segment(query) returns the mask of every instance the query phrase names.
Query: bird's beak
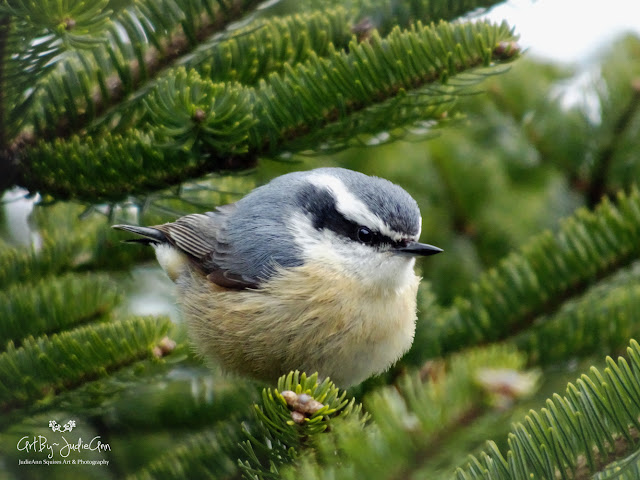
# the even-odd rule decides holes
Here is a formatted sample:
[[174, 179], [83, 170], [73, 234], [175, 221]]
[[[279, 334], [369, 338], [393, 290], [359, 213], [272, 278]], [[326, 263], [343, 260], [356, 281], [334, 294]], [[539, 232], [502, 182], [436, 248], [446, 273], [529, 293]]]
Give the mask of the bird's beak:
[[427, 256], [432, 255], [443, 252], [443, 250], [437, 247], [432, 245], [415, 242], [410, 242], [406, 245], [401, 247], [394, 248], [394, 252], [400, 254], [416, 256]]

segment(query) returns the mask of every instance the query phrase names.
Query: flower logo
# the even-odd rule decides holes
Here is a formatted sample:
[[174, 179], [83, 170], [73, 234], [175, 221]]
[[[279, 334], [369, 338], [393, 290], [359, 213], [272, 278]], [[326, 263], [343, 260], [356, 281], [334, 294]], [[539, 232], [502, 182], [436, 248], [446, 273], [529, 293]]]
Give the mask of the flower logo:
[[65, 425], [61, 426], [54, 420], [50, 420], [49, 422], [49, 426], [52, 430], [54, 432], [62, 432], [60, 433], [68, 432], [72, 431], [76, 426], [76, 422], [73, 420], [69, 420]]

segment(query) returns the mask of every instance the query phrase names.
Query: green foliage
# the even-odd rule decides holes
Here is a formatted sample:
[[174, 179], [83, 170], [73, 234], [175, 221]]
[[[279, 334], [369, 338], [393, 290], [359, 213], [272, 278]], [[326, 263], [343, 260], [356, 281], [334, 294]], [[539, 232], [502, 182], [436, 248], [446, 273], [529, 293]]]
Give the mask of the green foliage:
[[[143, 88], [145, 83], [157, 75], [162, 68], [189, 53], [219, 26], [227, 24], [237, 19], [242, 10], [258, 3], [250, 1], [241, 2], [232, 9], [227, 1], [203, 0], [198, 2], [179, 0], [163, 0], [162, 2], [152, 1], [132, 2], [110, 15], [103, 31], [93, 31], [94, 40], [97, 33], [101, 33], [99, 42], [94, 42], [92, 48], [81, 48], [68, 51], [67, 55], [56, 57], [57, 68], [44, 77], [40, 77], [35, 89], [40, 100], [28, 114], [28, 119], [41, 135], [49, 138], [74, 132], [107, 111], [112, 106], [127, 100], [128, 96]], [[78, 15], [89, 16], [99, 2], [78, 2], [77, 7], [83, 11], [66, 15], [67, 23], [77, 22]], [[22, 18], [21, 12], [17, 12], [17, 18]]]
[[224, 478], [233, 476], [237, 470], [235, 458], [239, 453], [237, 445], [241, 438], [237, 425], [237, 421], [231, 420], [222, 424], [218, 424], [215, 429], [208, 430], [191, 436], [168, 454], [152, 462], [142, 470], [126, 478], [143, 480], [159, 478], [171, 479], [192, 478]]
[[323, 57], [327, 55], [330, 45], [339, 48], [346, 47], [352, 36], [348, 12], [344, 8], [336, 7], [321, 12], [316, 10], [300, 14], [259, 20], [228, 40], [203, 47], [214, 49], [189, 60], [186, 64], [195, 68], [213, 81], [235, 81], [249, 86], [272, 72], [280, 72], [285, 65], [293, 65], [306, 61], [311, 53]]
[[[595, 352], [616, 353], [628, 338], [640, 338], [637, 319], [640, 314], [640, 294], [637, 276], [637, 264], [633, 275], [625, 276], [625, 282], [617, 285], [612, 281], [591, 289], [585, 295], [571, 302], [566, 302], [558, 312], [539, 322], [516, 338], [517, 344], [524, 350], [529, 351], [533, 363], [538, 364], [552, 364], [572, 358], [591, 355]], [[564, 342], [555, 342], [556, 338], [562, 338]]]
[[[435, 22], [441, 20], [451, 21], [472, 12], [493, 6], [501, 2], [494, 0], [468, 0], [453, 2], [430, 1], [388, 2], [378, 2], [374, 0], [350, 0], [346, 2], [338, 0], [328, 0], [322, 4], [327, 6], [346, 5], [358, 12], [358, 17], [363, 18], [363, 24], [369, 23], [379, 31], [383, 33], [387, 33], [398, 25], [404, 26], [420, 18], [423, 22]], [[317, 3], [313, 0], [303, 0], [299, 2], [302, 9], [317, 9]], [[364, 29], [366, 34], [365, 25], [359, 24], [360, 29]]]
[[[258, 19], [229, 38], [221, 40], [217, 38], [204, 41], [186, 58], [179, 62], [182, 66], [196, 72], [215, 83], [228, 82], [232, 84], [254, 85], [259, 79], [266, 77], [269, 73], [281, 71], [285, 64], [295, 64], [306, 60], [312, 52], [321, 56], [325, 56], [330, 45], [346, 47], [352, 36], [346, 10], [337, 8], [332, 10], [320, 12], [315, 11], [304, 14], [266, 19]], [[101, 131], [105, 125], [115, 126], [115, 131], [124, 132], [143, 118], [147, 112], [144, 100], [155, 85], [168, 79], [160, 77], [156, 79], [151, 79], [141, 86], [138, 94], [127, 99], [121, 107], [96, 118], [90, 127], [94, 130]], [[64, 86], [66, 76], [51, 80], [58, 83], [55, 94], [59, 97], [65, 95], [68, 90]]]
[[[515, 38], [509, 26], [483, 23], [445, 23], [426, 25], [407, 19], [383, 38], [375, 29], [358, 38], [352, 36], [353, 17], [362, 14], [337, 7], [321, 15], [317, 11], [280, 19], [256, 18], [245, 27], [224, 36], [209, 37], [211, 27], [229, 24], [244, 6], [229, 8], [222, 2], [204, 2], [198, 5], [168, 0], [161, 13], [147, 1], [114, 12], [105, 41], [90, 49], [78, 49], [55, 58], [56, 68], [37, 81], [34, 106], [23, 114], [22, 131], [6, 155], [17, 159], [18, 184], [58, 199], [76, 198], [88, 201], [123, 200], [127, 195], [147, 193], [169, 182], [177, 184], [213, 171], [252, 165], [258, 155], [276, 156], [294, 151], [347, 147], [353, 138], [375, 135], [390, 127], [396, 131], [443, 118], [454, 105], [456, 98], [490, 71], [518, 56]], [[121, 189], [119, 178], [123, 173], [132, 183]], [[186, 72], [179, 65], [198, 69]]]
[[317, 438], [331, 427], [335, 428], [344, 417], [364, 425], [368, 416], [361, 414], [361, 405], [355, 403], [355, 397], [348, 401], [345, 391], [341, 392], [328, 378], [319, 384], [317, 373], [307, 377], [305, 373], [296, 371], [280, 378], [277, 390], [265, 389], [262, 393], [262, 405], [255, 405], [256, 422], [250, 427], [244, 425], [244, 431], [249, 440], [243, 442], [242, 447], [246, 460], [240, 464], [247, 479], [279, 478], [279, 471], [285, 464], [294, 460], [301, 449], [310, 444], [311, 439]]
[[34, 27], [39, 27], [62, 40], [63, 44], [68, 47], [83, 48], [94, 45], [101, 41], [100, 35], [106, 28], [109, 22], [110, 9], [108, 10], [109, 0], [98, 0], [89, 4], [79, 0], [63, 2], [52, 0], [48, 0], [36, 2], [32, 1], [13, 1], [9, 0], [4, 3], [7, 12], [26, 21]]
[[48, 274], [55, 274], [70, 270], [72, 266], [80, 262], [79, 256], [87, 240], [94, 231], [87, 225], [85, 230], [78, 235], [60, 239], [45, 233], [42, 237], [42, 243], [41, 247], [22, 248], [5, 245], [0, 245], [0, 287], [4, 287], [17, 282], [32, 280]]
[[638, 376], [640, 372], [640, 345], [633, 340], [627, 351], [629, 362], [620, 356], [617, 363], [609, 357], [603, 373], [592, 367], [589, 375], [582, 375], [575, 384], [569, 383], [564, 398], [557, 395], [547, 400], [546, 407], [539, 411], [531, 411], [522, 424], [518, 423], [508, 439], [509, 451], [504, 456], [493, 442], [478, 458], [473, 456], [468, 467], [457, 471], [457, 479], [464, 480], [479, 478], [503, 479], [522, 478], [573, 478], [577, 471], [585, 469], [589, 472], [597, 472], [608, 460], [610, 455], [620, 456], [632, 449], [637, 450], [638, 417], [640, 413], [640, 391], [638, 387]]
[[168, 332], [168, 323], [152, 317], [138, 319], [134, 318], [78, 328], [49, 336], [45, 335], [37, 338], [29, 337], [24, 339], [21, 346], [17, 348], [12, 344], [0, 355], [0, 370], [3, 380], [0, 392], [0, 408], [7, 410], [41, 399], [82, 382], [108, 374], [110, 370], [121, 367], [152, 354], [152, 349]]
[[465, 298], [459, 298], [441, 320], [442, 330], [438, 334], [438, 343], [444, 352], [480, 342], [495, 341], [529, 326], [535, 318], [556, 308], [558, 304], [570, 297], [582, 293], [588, 284], [630, 264], [632, 260], [638, 259], [640, 242], [640, 194], [634, 189], [629, 196], [619, 195], [616, 206], [605, 200], [593, 213], [583, 208], [563, 223], [558, 233], [543, 232], [522, 248], [519, 254], [512, 254], [481, 276], [471, 287], [469, 295]]
[[[442, 23], [436, 27], [424, 27], [419, 23], [407, 31], [395, 30], [384, 40], [375, 33], [367, 43], [350, 42], [348, 54], [330, 47], [326, 58], [311, 53], [308, 60], [293, 67], [286, 65], [282, 74], [271, 74], [255, 88], [234, 83], [216, 84], [196, 73], [178, 69], [173, 76], [158, 83], [146, 103], [153, 125], [160, 125], [148, 133], [132, 130], [122, 135], [106, 134], [98, 139], [75, 136], [67, 140], [42, 141], [27, 150], [30, 160], [29, 182], [41, 192], [60, 198], [72, 197], [88, 200], [121, 200], [124, 195], [140, 193], [157, 188], [168, 181], [184, 181], [209, 171], [252, 162], [256, 155], [306, 150], [322, 140], [325, 149], [346, 146], [354, 135], [375, 134], [382, 124], [400, 128], [439, 119], [450, 109], [461, 90], [482, 78], [479, 73], [461, 78], [450, 86], [434, 87], [450, 77], [504, 60], [501, 45], [514, 37], [506, 25], [494, 26], [484, 23], [454, 25]], [[123, 173], [130, 181], [125, 186], [120, 179]], [[505, 58], [509, 60], [517, 54], [515, 50]]]
[[[15, 342], [29, 334], [34, 335], [58, 331], [74, 325], [88, 322], [100, 317], [114, 307], [119, 299], [119, 294], [113, 281], [104, 275], [81, 275], [68, 274], [58, 277], [45, 277], [34, 285], [17, 284], [0, 293], [0, 317], [3, 321], [0, 325], [0, 343], [5, 344], [9, 341]], [[69, 304], [68, 298], [74, 298], [76, 302]]]
[[[567, 103], [562, 86], [576, 79], [574, 69], [521, 58], [512, 27], [473, 20], [473, 11], [498, 1], [283, 1], [264, 4], [250, 0], [113, 0], [97, 2], [5, 0], [0, 1], [0, 189], [21, 186], [37, 203], [19, 238], [13, 203], [2, 205], [0, 251], [0, 478], [39, 478], [43, 470], [18, 464], [17, 438], [51, 434], [47, 421], [75, 418], [82, 438], [100, 435], [113, 449], [89, 458], [110, 460], [109, 467], [87, 471], [56, 466], [46, 472], [54, 479], [87, 474], [107, 478], [448, 478], [637, 478], [640, 347], [638, 343], [640, 230], [638, 76], [640, 41], [629, 34], [604, 51], [585, 85], [587, 102]], [[185, 326], [141, 312], [141, 306], [172, 304], [173, 285], [146, 264], [153, 250], [122, 245], [109, 223], [157, 224], [232, 201], [278, 174], [322, 165], [339, 165], [390, 179], [408, 189], [422, 208], [424, 241], [444, 247], [446, 254], [420, 262], [419, 317], [413, 347], [390, 371], [346, 392], [315, 375], [292, 371], [275, 385], [260, 385], [207, 368], [191, 351]], [[245, 176], [211, 173], [257, 167]], [[626, 350], [629, 359], [605, 360]]]
[[201, 144], [221, 155], [229, 155], [246, 152], [248, 148], [247, 142], [250, 129], [255, 122], [248, 93], [238, 85], [217, 84], [204, 80], [193, 70], [188, 73], [183, 69], [179, 69], [175, 75], [159, 83], [147, 102], [152, 122], [159, 126], [157, 131], [160, 139], [166, 139], [167, 147], [189, 150], [196, 144]]
[[346, 128], [352, 137], [361, 134], [376, 134], [383, 117], [396, 128], [409, 127], [419, 121], [438, 120], [451, 108], [462, 87], [454, 88], [441, 87], [428, 90], [428, 86], [446, 82], [448, 78], [500, 60], [495, 53], [501, 43], [510, 41], [513, 37], [506, 24], [499, 27], [481, 23], [460, 25], [442, 23], [435, 27], [426, 27], [418, 22], [410, 31], [395, 30], [383, 40], [376, 33], [366, 42], [349, 44], [349, 53], [331, 50], [327, 59], [313, 57], [305, 64], [287, 70], [283, 76], [270, 76], [256, 92], [257, 99], [264, 109], [258, 108], [259, 127], [266, 127], [265, 133], [256, 128], [255, 142], [267, 142], [271, 153], [277, 153], [276, 147], [285, 141], [284, 147], [296, 151], [304, 150], [298, 137], [308, 142], [306, 132], [314, 128], [325, 127], [317, 133], [331, 147], [334, 142], [344, 146], [348, 144], [343, 137]]
[[[81, 199], [90, 197], [108, 200], [115, 196], [120, 198], [123, 193], [133, 192], [141, 185], [158, 188], [165, 179], [164, 175], [178, 175], [182, 172], [187, 172], [189, 167], [189, 158], [179, 152], [168, 154], [154, 148], [155, 138], [151, 135], [135, 134], [131, 132], [128, 136], [109, 135], [95, 140], [91, 137], [86, 139], [75, 136], [65, 141], [57, 140], [53, 143], [44, 143], [30, 152], [31, 167], [36, 176], [34, 180], [39, 184], [38, 189], [49, 194], [54, 198], [63, 199], [75, 196]], [[151, 166], [162, 163], [171, 169], [161, 172]], [[115, 184], [124, 176], [129, 184], [118, 185], [118, 192], [114, 192]], [[78, 191], [79, 182], [83, 182], [82, 193]], [[95, 165], [103, 165], [107, 167], [96, 169]], [[158, 179], [159, 172], [163, 176]]]
[[[483, 350], [473, 350], [453, 357], [446, 363], [433, 364], [425, 379], [415, 374], [404, 376], [398, 385], [384, 387], [372, 393], [365, 402], [366, 409], [371, 414], [373, 421], [364, 431], [352, 422], [318, 438], [316, 448], [307, 450], [306, 455], [293, 467], [285, 472], [284, 478], [328, 479], [333, 478], [406, 478], [409, 473], [432, 462], [446, 439], [485, 411], [489, 401], [490, 389], [481, 384], [479, 377], [483, 371], [491, 371], [495, 368], [510, 369], [515, 372], [521, 369], [525, 362], [524, 356], [510, 347], [494, 347]], [[335, 458], [336, 452], [344, 452], [338, 462]]]
[[56, 273], [64, 269], [65, 265], [69, 262], [69, 255], [68, 251], [61, 255], [59, 251], [54, 251], [56, 247], [48, 245], [39, 252], [36, 252], [30, 249], [18, 248], [12, 248], [4, 245], [0, 250], [0, 285], [5, 286], [13, 282], [26, 279], [46, 273], [52, 272]]

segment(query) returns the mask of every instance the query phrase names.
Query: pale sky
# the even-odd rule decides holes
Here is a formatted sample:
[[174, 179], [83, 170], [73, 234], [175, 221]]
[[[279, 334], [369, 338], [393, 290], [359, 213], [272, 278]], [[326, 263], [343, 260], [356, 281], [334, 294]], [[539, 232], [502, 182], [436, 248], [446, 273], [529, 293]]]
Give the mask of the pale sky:
[[640, 2], [635, 0], [510, 0], [491, 10], [487, 17], [494, 21], [506, 20], [520, 36], [520, 45], [528, 50], [528, 54], [560, 62], [579, 63], [588, 62], [598, 50], [626, 31], [632, 31], [640, 36]]

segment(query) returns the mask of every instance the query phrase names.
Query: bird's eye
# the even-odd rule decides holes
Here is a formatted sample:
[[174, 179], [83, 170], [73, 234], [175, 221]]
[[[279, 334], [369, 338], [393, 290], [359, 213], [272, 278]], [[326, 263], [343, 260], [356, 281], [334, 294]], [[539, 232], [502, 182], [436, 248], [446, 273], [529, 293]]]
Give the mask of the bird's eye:
[[365, 243], [370, 243], [373, 241], [374, 235], [372, 231], [366, 227], [362, 226], [358, 228], [357, 234], [357, 238], [360, 242]]

